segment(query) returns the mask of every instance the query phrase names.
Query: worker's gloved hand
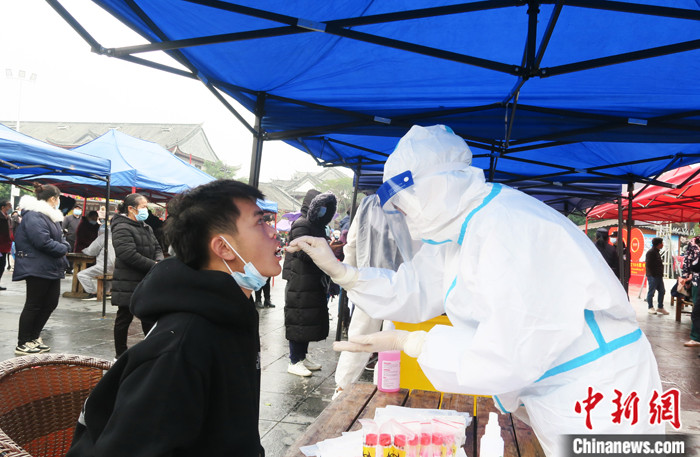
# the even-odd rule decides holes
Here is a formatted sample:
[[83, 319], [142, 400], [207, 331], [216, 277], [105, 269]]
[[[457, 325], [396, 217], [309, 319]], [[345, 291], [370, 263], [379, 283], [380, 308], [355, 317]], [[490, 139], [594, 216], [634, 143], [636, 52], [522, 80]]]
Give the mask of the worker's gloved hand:
[[402, 330], [393, 330], [374, 333], [366, 335], [357, 335], [352, 337], [347, 341], [333, 342], [333, 348], [335, 351], [364, 352], [370, 353], [394, 350], [398, 350], [402, 351], [411, 357], [417, 358], [421, 353], [423, 344], [427, 334], [425, 331], [420, 331], [410, 332]]
[[322, 271], [329, 275], [333, 282], [346, 289], [351, 289], [357, 279], [359, 273], [356, 268], [338, 261], [326, 240], [322, 238], [307, 236], [302, 236], [292, 241], [287, 248], [287, 252], [297, 252], [302, 249], [314, 262]]

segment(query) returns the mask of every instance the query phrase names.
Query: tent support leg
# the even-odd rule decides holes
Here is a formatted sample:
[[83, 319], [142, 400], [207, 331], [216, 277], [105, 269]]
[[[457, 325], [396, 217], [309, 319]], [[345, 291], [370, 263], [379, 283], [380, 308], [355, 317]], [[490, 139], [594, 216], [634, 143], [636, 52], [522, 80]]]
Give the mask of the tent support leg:
[[[110, 213], [110, 194], [111, 190], [110, 183], [110, 176], [108, 174], [106, 184], [106, 191], [105, 214], [105, 218], [104, 222], [105, 226], [104, 241], [104, 252], [103, 275], [107, 274], [108, 257], [109, 247], [109, 225], [108, 225]], [[102, 318], [104, 319], [106, 315], [106, 302], [107, 298], [106, 289], [106, 279], [105, 281], [105, 289], [102, 295]]]
[[622, 196], [618, 200], [618, 220], [617, 243], [618, 264], [619, 272], [619, 278], [623, 286], [625, 286], [625, 264], [623, 252], [622, 233], [623, 235], [623, 215]]
[[629, 286], [631, 270], [631, 234], [633, 222], [632, 219], [633, 186], [634, 184], [630, 181], [628, 184], [628, 202], [627, 225], [627, 234], [626, 247], [627, 255], [625, 261], [625, 283], [624, 283], [626, 292], [629, 290]]
[[[341, 288], [339, 297], [338, 315], [336, 333], [336, 341], [340, 341], [342, 337], [342, 332], [343, 328], [347, 328], [349, 325], [350, 312], [349, 314], [349, 303], [346, 290]], [[351, 224], [354, 219], [357, 208], [357, 199], [359, 187], [359, 181], [361, 172], [362, 160], [361, 157], [355, 173], [355, 184], [353, 193], [350, 218]]]
[[362, 162], [362, 158], [360, 158], [355, 174], [355, 184], [353, 192], [352, 203], [351, 208], [350, 221], [353, 221], [357, 208], [357, 199], [359, 187], [359, 181], [361, 172]]
[[254, 127], [255, 131], [253, 142], [249, 180], [249, 185], [257, 188], [259, 184], [259, 180], [263, 145], [264, 139], [264, 135], [261, 124], [264, 115], [265, 93], [261, 93], [258, 95], [255, 112], [255, 123]]

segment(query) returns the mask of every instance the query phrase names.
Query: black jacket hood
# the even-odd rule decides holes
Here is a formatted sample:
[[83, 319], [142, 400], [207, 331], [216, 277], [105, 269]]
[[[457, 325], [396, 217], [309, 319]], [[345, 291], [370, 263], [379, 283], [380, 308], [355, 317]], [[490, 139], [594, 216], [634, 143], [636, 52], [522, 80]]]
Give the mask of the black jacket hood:
[[257, 313], [253, 304], [230, 274], [218, 271], [192, 269], [175, 257], [171, 257], [158, 263], [143, 280], [133, 293], [130, 307], [133, 314], [140, 318], [155, 320], [161, 315], [169, 313], [184, 312], [197, 314], [213, 322], [227, 325], [250, 326], [250, 319], [257, 319]]
[[337, 207], [337, 203], [335, 195], [329, 192], [325, 192], [314, 197], [309, 206], [307, 218], [311, 223], [323, 226], [328, 225], [335, 215]]
[[320, 191], [313, 189], [307, 190], [307, 192], [303, 200], [302, 205], [300, 211], [302, 216], [306, 218], [309, 208], [309, 207], [314, 198], [320, 194]]

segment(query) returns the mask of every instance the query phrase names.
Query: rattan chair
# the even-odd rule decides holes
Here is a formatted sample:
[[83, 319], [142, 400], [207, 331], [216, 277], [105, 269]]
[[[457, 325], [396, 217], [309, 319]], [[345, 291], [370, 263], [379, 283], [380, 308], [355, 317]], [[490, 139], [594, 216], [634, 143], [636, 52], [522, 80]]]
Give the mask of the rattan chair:
[[0, 457], [42, 457], [65, 456], [70, 446], [75, 426], [85, 399], [112, 364], [108, 361], [83, 356], [59, 354], [38, 354], [11, 359], [0, 363]]

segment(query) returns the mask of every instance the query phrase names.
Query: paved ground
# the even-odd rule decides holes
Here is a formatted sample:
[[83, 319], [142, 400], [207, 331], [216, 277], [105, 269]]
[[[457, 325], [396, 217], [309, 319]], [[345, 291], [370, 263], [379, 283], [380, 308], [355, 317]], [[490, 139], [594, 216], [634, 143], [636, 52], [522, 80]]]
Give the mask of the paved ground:
[[[292, 442], [296, 439], [330, 402], [335, 387], [333, 376], [337, 357], [330, 347], [335, 335], [336, 319], [331, 320], [331, 336], [326, 341], [310, 344], [310, 357], [323, 364], [323, 369], [309, 378], [302, 378], [286, 373], [288, 348], [284, 333], [283, 307], [284, 283], [278, 276], [272, 289], [272, 300], [278, 307], [261, 310], [260, 326], [262, 347], [262, 383], [260, 425], [262, 440], [268, 456], [273, 457], [281, 456]], [[637, 291], [632, 291], [632, 302], [642, 329], [647, 334], [656, 355], [665, 389], [676, 387], [681, 391], [683, 433], [698, 435], [696, 442], [700, 447], [700, 350], [683, 347], [682, 343], [688, 339], [690, 328], [690, 317], [684, 314], [681, 324], [673, 320], [673, 309], [666, 305], [672, 314], [668, 316], [647, 315], [645, 303], [637, 298]], [[114, 357], [112, 329], [115, 312], [108, 302], [106, 318], [101, 318], [101, 302], [61, 298], [59, 305], [45, 328], [43, 339], [55, 352], [79, 354], [109, 359]], [[14, 356], [18, 319], [24, 302], [25, 282], [11, 283], [9, 273], [5, 273], [0, 281], [8, 290], [0, 292], [0, 361]], [[140, 327], [136, 322], [131, 325], [129, 344], [134, 344], [143, 338]], [[62, 284], [62, 291], [70, 290], [70, 275]], [[332, 301], [332, 315], [336, 314], [337, 301]], [[369, 373], [365, 372], [364, 379], [369, 379]]]

